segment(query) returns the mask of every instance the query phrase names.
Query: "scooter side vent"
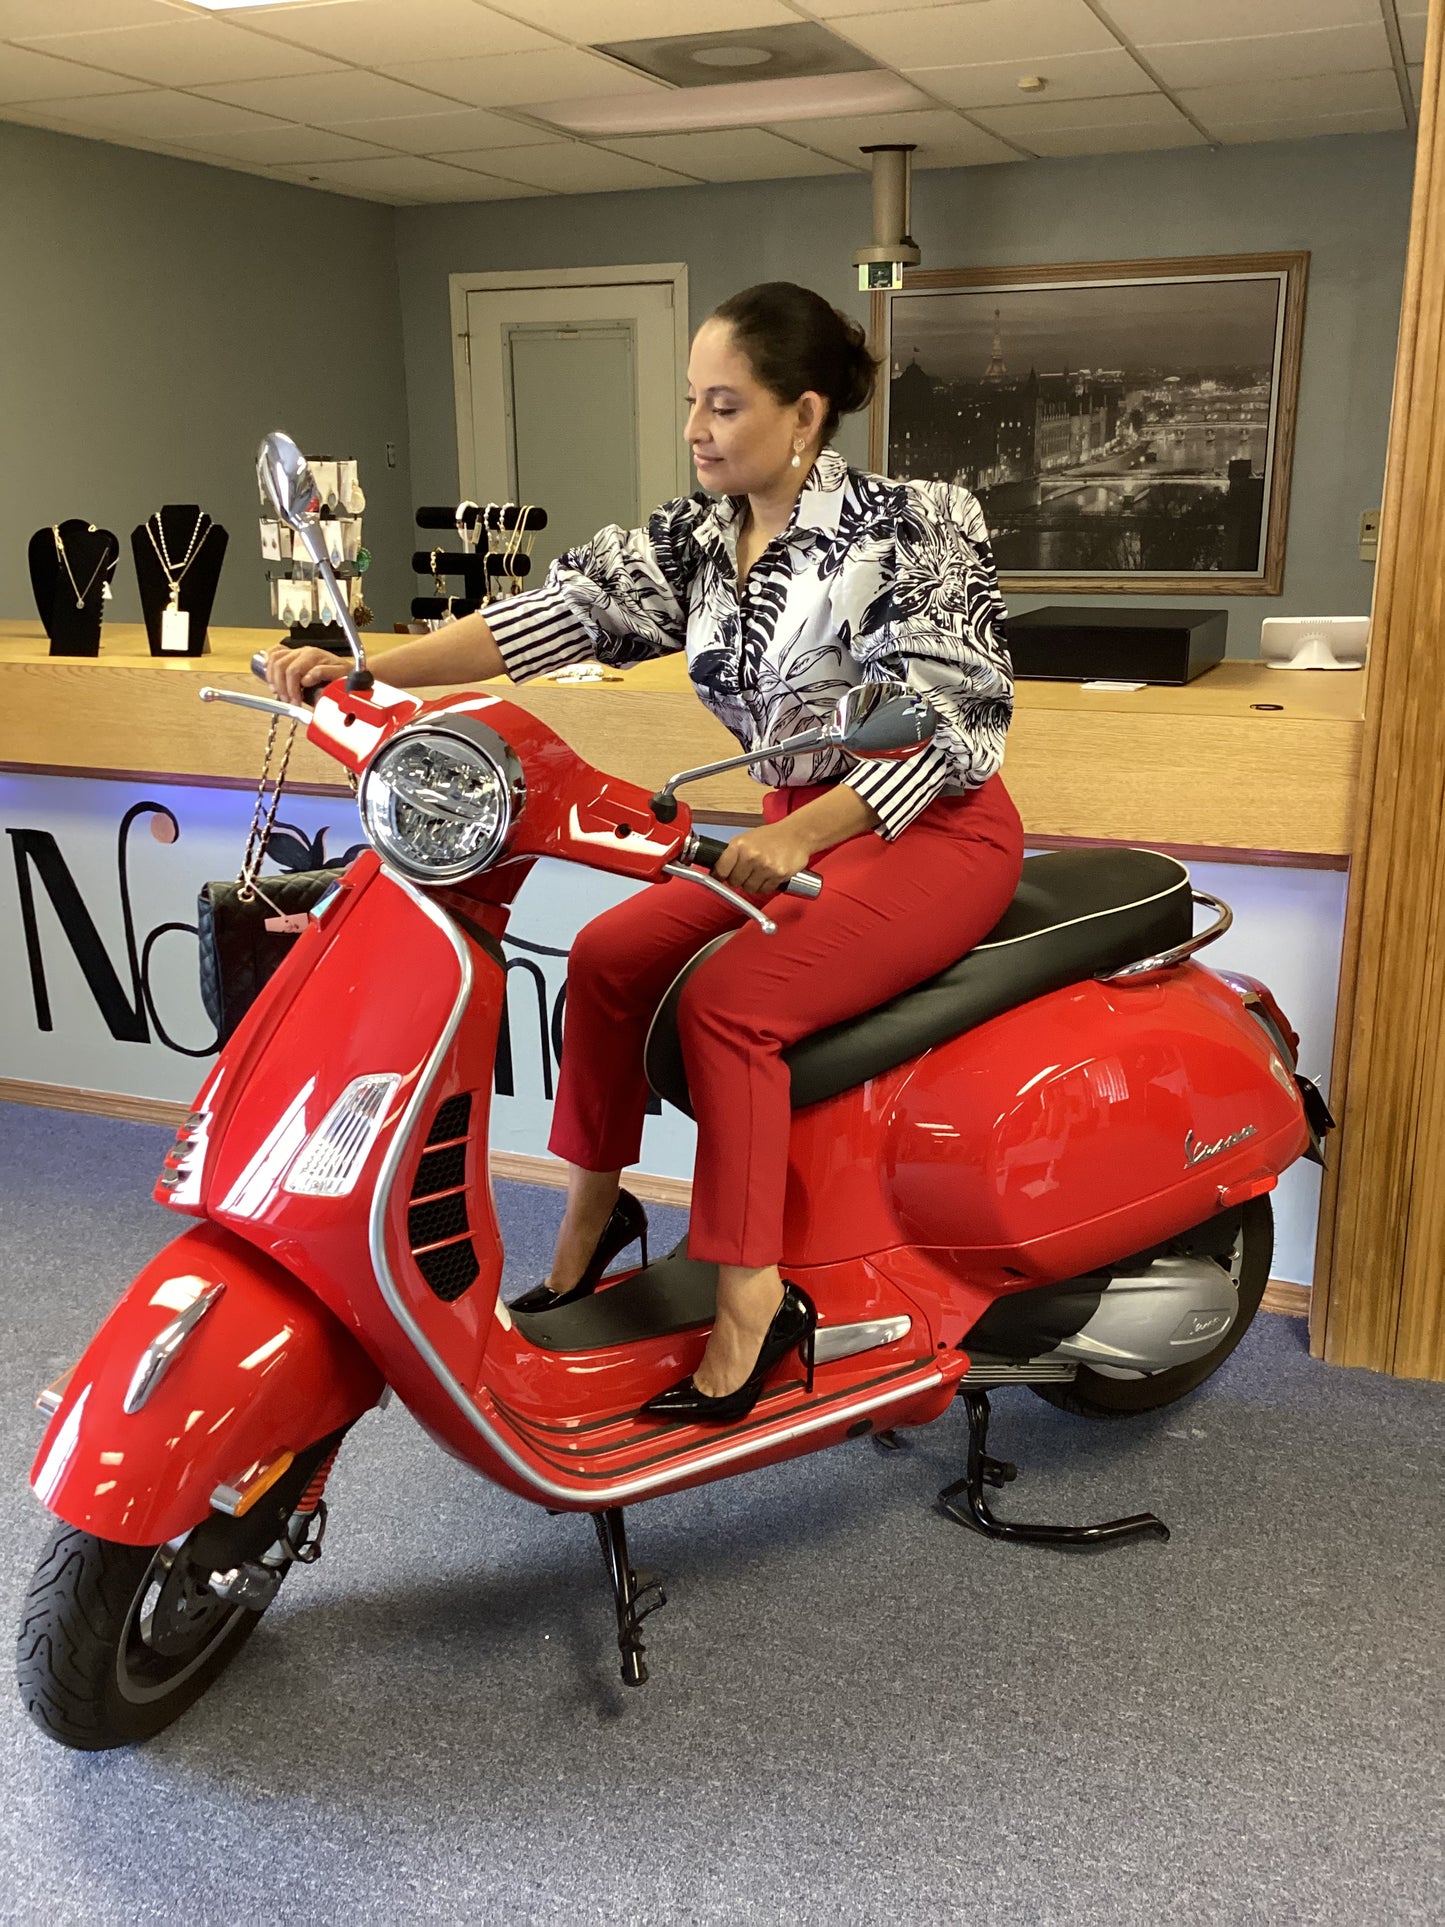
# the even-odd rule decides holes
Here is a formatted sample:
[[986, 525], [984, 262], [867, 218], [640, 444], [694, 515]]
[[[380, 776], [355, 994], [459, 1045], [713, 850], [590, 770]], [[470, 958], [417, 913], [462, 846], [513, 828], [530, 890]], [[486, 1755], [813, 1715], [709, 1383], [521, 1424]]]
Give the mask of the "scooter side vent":
[[469, 1233], [466, 1185], [467, 1136], [471, 1117], [471, 1094], [462, 1093], [445, 1100], [434, 1118], [412, 1188], [408, 1214], [408, 1235], [415, 1264], [432, 1292], [445, 1303], [457, 1300], [476, 1279], [480, 1268]]

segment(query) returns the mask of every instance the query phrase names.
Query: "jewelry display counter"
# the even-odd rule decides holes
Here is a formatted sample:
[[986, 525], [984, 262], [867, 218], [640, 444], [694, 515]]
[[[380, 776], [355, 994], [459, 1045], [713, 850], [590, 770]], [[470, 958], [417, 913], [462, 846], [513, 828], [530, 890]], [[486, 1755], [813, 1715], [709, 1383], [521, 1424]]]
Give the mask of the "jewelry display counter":
[[[268, 730], [258, 715], [196, 700], [202, 683], [254, 691], [249, 658], [278, 639], [276, 629], [213, 629], [206, 657], [153, 658], [142, 625], [107, 625], [98, 659], [51, 658], [38, 622], [0, 623], [0, 823], [10, 847], [0, 866], [0, 974], [13, 991], [0, 1007], [0, 1095], [150, 1118], [183, 1116], [216, 1044], [198, 995], [195, 896], [203, 883], [237, 874]], [[1211, 964], [1256, 974], [1271, 985], [1303, 1038], [1302, 1068], [1324, 1081], [1328, 1068], [1361, 740], [1363, 675], [1280, 674], [1252, 663], [1223, 662], [1187, 686], [1127, 690], [1022, 682], [1004, 770], [1033, 849], [1071, 841], [1140, 843], [1184, 856], [1197, 884], [1233, 905], [1235, 926], [1209, 954]], [[505, 945], [511, 1004], [495, 1070], [492, 1165], [500, 1174], [554, 1181], [561, 1167], [545, 1159], [569, 944], [580, 925], [626, 893], [626, 886], [583, 869], [540, 863], [522, 888]], [[655, 789], [669, 774], [734, 752], [733, 740], [693, 696], [677, 656], [593, 684], [496, 684], [498, 692], [541, 716], [595, 766]], [[354, 803], [333, 762], [297, 739], [270, 853], [272, 872], [338, 863], [360, 838]], [[1301, 1286], [1310, 1277], [1318, 1195], [1317, 1171], [1298, 1165], [1276, 1192], [1276, 1278]], [[689, 1121], [670, 1111], [648, 1117], [638, 1189], [647, 1197], [685, 1200], [694, 1139]], [[760, 790], [745, 772], [731, 772], [683, 791], [694, 810], [716, 823], [755, 822]]]
[[[1031, 840], [1127, 841], [1247, 862], [1281, 860], [1342, 867], [1348, 854], [1363, 725], [1363, 674], [1285, 674], [1254, 663], [1226, 661], [1186, 686], [1122, 690], [1043, 682], [1020, 682], [1004, 772]], [[261, 750], [254, 718], [234, 709], [199, 705], [200, 683], [251, 689], [250, 656], [278, 639], [275, 629], [212, 629], [209, 656], [171, 662], [151, 657], [140, 625], [110, 625], [99, 659], [52, 659], [37, 623], [0, 622], [0, 765], [15, 771], [135, 777], [226, 786], [253, 782]], [[512, 699], [542, 717], [596, 766], [655, 788], [673, 771], [733, 753], [734, 741], [694, 697], [680, 656], [631, 668], [619, 680], [577, 685], [498, 685]], [[700, 811], [736, 822], [756, 816], [759, 787], [737, 770], [691, 787], [687, 799]], [[341, 794], [332, 761], [299, 745], [291, 763], [294, 787]], [[397, 639], [377, 636], [378, 650]]]

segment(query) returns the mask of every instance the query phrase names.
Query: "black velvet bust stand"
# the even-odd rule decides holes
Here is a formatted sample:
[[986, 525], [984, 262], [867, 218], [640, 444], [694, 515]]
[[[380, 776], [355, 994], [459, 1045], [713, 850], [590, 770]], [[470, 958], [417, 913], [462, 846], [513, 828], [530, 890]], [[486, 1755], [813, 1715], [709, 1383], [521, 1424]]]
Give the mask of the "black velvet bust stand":
[[[51, 656], [93, 657], [99, 655], [105, 587], [113, 578], [121, 547], [114, 532], [97, 528], [82, 519], [73, 518], [58, 524], [70, 575], [57, 546], [53, 526], [38, 529], [28, 543], [29, 572], [36, 605], [50, 643]], [[78, 607], [77, 589], [82, 593]]]
[[[221, 525], [212, 522], [179, 584], [179, 606], [189, 619], [187, 656], [200, 656], [203, 652], [229, 535]], [[131, 541], [144, 620], [152, 655], [180, 654], [161, 650], [161, 618], [170, 601], [170, 585], [146, 522], [132, 531]], [[189, 547], [202, 510], [196, 505], [166, 504], [158, 512], [164, 544], [173, 565], [178, 568]]]

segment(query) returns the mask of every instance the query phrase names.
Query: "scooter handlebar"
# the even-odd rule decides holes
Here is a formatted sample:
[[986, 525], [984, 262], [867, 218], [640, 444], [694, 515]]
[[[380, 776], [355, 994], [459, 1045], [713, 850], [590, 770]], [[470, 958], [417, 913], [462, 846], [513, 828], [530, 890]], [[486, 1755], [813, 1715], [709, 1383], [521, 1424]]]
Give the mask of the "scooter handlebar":
[[[727, 841], [695, 832], [691, 859], [699, 866], [711, 871], [727, 846]], [[823, 879], [814, 872], [804, 870], [797, 873], [781, 886], [780, 893], [807, 899], [815, 899], [822, 893]]]

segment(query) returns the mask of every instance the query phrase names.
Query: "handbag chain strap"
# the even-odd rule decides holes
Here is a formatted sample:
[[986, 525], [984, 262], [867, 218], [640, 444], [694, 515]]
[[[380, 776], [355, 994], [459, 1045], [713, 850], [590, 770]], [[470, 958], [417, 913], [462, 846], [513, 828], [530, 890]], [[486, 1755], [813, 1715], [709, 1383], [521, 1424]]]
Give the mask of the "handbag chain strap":
[[[268, 734], [254, 808], [238, 878], [238, 900], [248, 903], [259, 894], [269, 903], [257, 883], [273, 830], [298, 726], [296, 720], [273, 716]], [[273, 772], [273, 761], [276, 757], [278, 731], [284, 719], [287, 723], [287, 732]]]

